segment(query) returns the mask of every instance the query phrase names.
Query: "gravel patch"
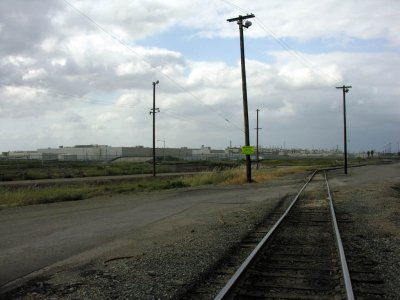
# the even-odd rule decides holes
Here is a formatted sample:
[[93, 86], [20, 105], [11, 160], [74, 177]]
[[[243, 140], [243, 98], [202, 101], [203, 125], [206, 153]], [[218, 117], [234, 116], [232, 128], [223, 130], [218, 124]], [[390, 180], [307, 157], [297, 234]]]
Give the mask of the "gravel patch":
[[[152, 225], [135, 237], [134, 242], [123, 251], [118, 251], [71, 268], [44, 275], [29, 282], [7, 294], [1, 295], [5, 299], [175, 299], [183, 297], [187, 291], [200, 282], [217, 266], [221, 264], [224, 259], [245, 236], [249, 234], [264, 217], [275, 210], [278, 204], [302, 186], [304, 175], [290, 178], [290, 183], [278, 181], [274, 184], [284, 191], [277, 197], [266, 197], [263, 201], [244, 203], [228, 210], [223, 210], [208, 214], [204, 213], [185, 212]], [[399, 223], [400, 201], [400, 164], [352, 168], [347, 176], [343, 175], [341, 170], [329, 172], [330, 183], [346, 255], [349, 261], [350, 274], [354, 280], [355, 295], [357, 299], [400, 299], [400, 242]]]
[[134, 243], [121, 251], [109, 254], [84, 265], [73, 267], [37, 278], [4, 295], [8, 299], [178, 299], [220, 263], [222, 258], [246, 236], [253, 231], [257, 224], [282, 201], [289, 201], [302, 182], [305, 175], [297, 175], [282, 183], [282, 191], [275, 197], [267, 197], [262, 201], [251, 201], [209, 213], [188, 211], [183, 214], [179, 214], [152, 225], [135, 237]]
[[357, 299], [400, 299], [400, 260], [400, 238], [399, 223], [400, 201], [400, 181], [400, 164], [393, 165], [357, 168], [351, 170], [349, 176], [344, 176], [339, 170], [329, 174], [331, 186], [340, 229], [347, 259], [349, 260], [349, 268], [353, 283], [354, 292]]

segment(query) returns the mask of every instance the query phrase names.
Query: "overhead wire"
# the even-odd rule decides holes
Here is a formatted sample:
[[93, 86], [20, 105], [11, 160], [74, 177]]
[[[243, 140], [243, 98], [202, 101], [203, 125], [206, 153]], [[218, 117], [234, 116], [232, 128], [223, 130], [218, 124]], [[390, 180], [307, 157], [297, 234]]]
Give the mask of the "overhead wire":
[[[158, 67], [146, 59], [123, 41], [107, 30], [88, 15], [79, 9], [67, 0], [63, 0], [65, 3], [83, 17], [93, 24], [99, 30], [110, 37], [128, 50], [133, 53], [146, 63], [153, 69], [159, 72], [163, 76], [172, 82], [198, 102], [217, 115], [226, 122], [240, 131], [244, 132], [242, 128], [231, 121], [225, 116], [209, 105], [205, 104], [200, 98], [177, 81], [170, 76], [158, 70]], [[332, 79], [334, 78], [326, 74], [320, 70], [307, 59], [295, 51], [284, 41], [279, 38], [272, 29], [271, 29], [258, 18], [254, 19], [261, 28], [272, 36], [275, 41], [297, 60], [325, 80], [326, 80], [323, 75]], [[67, 97], [77, 99], [83, 99], [90, 103], [100, 105], [108, 105], [107, 103], [85, 97], [61, 94], [62, 93], [54, 92], [48, 90], [47, 94], [51, 95], [52, 94], [61, 97]], [[226, 0], [221, 0], [221, 1], [238, 10], [244, 13], [248, 13], [246, 10], [230, 1]], [[125, 105], [121, 104], [116, 107], [136, 108], [138, 106]], [[44, 94], [43, 92], [35, 91]]]
[[[332, 83], [325, 78], [328, 77], [334, 81], [338, 80], [321, 70], [317, 66], [295, 50], [283, 40], [279, 38], [277, 34], [256, 16], [254, 21], [268, 34], [270, 34], [273, 39], [293, 57], [303, 65], [312, 71], [327, 83], [331, 84]], [[230, 1], [226, 0], [220, 0], [230, 6], [235, 8], [243, 13], [248, 14], [248, 11]]]
[[111, 33], [103, 27], [92, 18], [88, 15], [79, 9], [67, 0], [63, 0], [65, 3], [86, 19], [93, 24], [101, 31], [126, 48], [126, 49], [134, 54], [139, 57], [143, 61], [148, 64], [151, 68], [159, 72], [163, 76], [169, 80], [177, 86], [182, 90], [188, 94], [199, 103], [204, 106], [212, 112], [217, 115], [233, 127], [240, 130], [240, 131], [244, 132], [243, 129], [231, 121], [225, 116], [209, 105], [205, 104], [200, 98], [177, 81], [170, 76], [160, 71], [157, 66], [153, 64], [128, 45], [123, 41]]
[[[96, 99], [90, 98], [86, 96], [82, 96], [65, 94], [46, 89], [46, 91], [37, 90], [37, 88], [33, 86], [18, 86], [19, 89], [23, 89], [31, 91], [38, 95], [50, 96], [64, 98], [79, 100], [83, 100], [88, 104], [105, 106], [107, 107], [111, 106], [118, 109], [132, 108], [136, 108], [141, 107], [147, 110], [147, 108], [144, 108], [144, 105], [136, 105], [120, 104], [114, 105], [117, 103], [109, 103], [104, 101], [100, 101]], [[170, 118], [188, 123], [193, 122], [193, 118], [191, 119], [185, 116], [179, 115], [181, 114], [174, 113], [167, 109], [167, 110], [163, 109], [163, 115], [168, 115]], [[9, 87], [12, 85], [0, 83], [0, 87]], [[159, 116], [162, 117], [162, 115]]]
[[256, 18], [256, 22], [264, 31], [269, 32], [274, 39], [275, 40], [291, 55], [306, 67], [312, 71], [327, 83], [331, 85], [331, 81], [327, 80], [326, 77], [329, 77], [333, 81], [337, 81], [337, 79], [328, 74], [323, 71], [317, 66], [312, 62], [302, 55], [297, 51], [293, 50], [285, 41], [281, 39], [269, 28], [258, 18]]
[[[231, 121], [225, 116], [209, 105], [204, 103], [200, 98], [177, 81], [172, 78], [158, 69], [158, 67], [147, 60], [130, 46], [120, 39], [106, 30], [100, 25], [92, 18], [78, 9], [67, 0], [63, 0], [68, 6], [72, 8], [96, 26], [97, 29], [101, 31], [105, 34], [109, 36], [123, 46], [129, 51], [133, 53], [146, 63], [152, 68], [157, 71], [163, 76], [168, 79], [189, 95], [203, 106], [205, 107], [215, 114], [216, 114], [225, 122], [229, 123], [233, 127], [239, 131], [244, 132], [242, 128], [241, 128]], [[38, 95], [53, 96], [64, 98], [83, 100], [88, 103], [92, 104], [101, 105], [112, 105], [113, 103], [109, 103], [105, 102], [85, 96], [63, 94], [59, 92], [53, 91], [47, 88], [45, 90], [41, 90], [41, 88], [36, 86], [28, 87], [30, 86], [18, 86], [18, 88], [27, 89], [34, 92]], [[182, 116], [168, 112], [167, 114], [171, 115], [174, 119], [179, 119], [190, 122], [191, 120], [187, 118], [182, 118]], [[124, 104], [121, 104], [115, 107], [136, 108], [137, 106], [128, 105]], [[0, 86], [11, 86], [13, 85], [7, 84], [0, 84]]]
[[[193, 117], [191, 118], [186, 117], [188, 116], [183, 116], [179, 114], [175, 113], [173, 113], [169, 110], [165, 110], [165, 109], [161, 112], [163, 112], [163, 114], [169, 115], [169, 116], [178, 120], [179, 120], [190, 123], [191, 122], [193, 121]], [[232, 126], [236, 127], [236, 129], [244, 133], [243, 129], [240, 129], [242, 128], [236, 126], [235, 123], [231, 123]], [[229, 120], [225, 119], [224, 120], [224, 121], [229, 122]]]

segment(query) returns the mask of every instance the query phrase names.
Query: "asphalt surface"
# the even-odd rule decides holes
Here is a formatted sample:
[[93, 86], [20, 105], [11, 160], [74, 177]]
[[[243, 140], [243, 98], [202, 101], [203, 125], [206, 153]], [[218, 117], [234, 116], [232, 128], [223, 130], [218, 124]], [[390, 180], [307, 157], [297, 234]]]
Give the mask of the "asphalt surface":
[[[81, 264], [104, 251], [110, 251], [148, 226], [189, 210], [196, 214], [204, 214], [226, 210], [230, 207], [239, 207], [240, 204], [264, 200], [269, 195], [274, 197], [282, 195], [288, 188], [281, 189], [280, 185], [275, 183], [273, 187], [266, 185], [251, 185], [216, 187], [206, 187], [190, 189], [180, 189], [160, 192], [142, 193], [96, 198], [81, 201], [67, 202], [4, 209], [0, 211], [0, 290], [14, 281], [41, 269], [56, 265], [62, 268], [70, 262], [72, 258], [81, 258]], [[299, 179], [289, 183], [295, 191], [299, 185]]]

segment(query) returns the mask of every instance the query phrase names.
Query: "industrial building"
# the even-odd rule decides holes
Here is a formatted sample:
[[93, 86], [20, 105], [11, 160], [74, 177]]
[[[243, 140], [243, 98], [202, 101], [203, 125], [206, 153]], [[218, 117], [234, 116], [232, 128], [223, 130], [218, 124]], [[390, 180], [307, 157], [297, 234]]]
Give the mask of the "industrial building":
[[[152, 148], [143, 146], [127, 147], [114, 147], [106, 145], [95, 145], [78, 145], [70, 147], [59, 146], [58, 148], [45, 148], [34, 151], [17, 151], [3, 152], [0, 158], [5, 159], [27, 159], [69, 161], [114, 161], [112, 160], [137, 162], [152, 160]], [[244, 155], [241, 152], [241, 147], [229, 147], [224, 150], [216, 150], [203, 145], [200, 148], [192, 149], [186, 147], [176, 148], [156, 148], [156, 156], [158, 159], [201, 160], [221, 160], [225, 159], [234, 160], [244, 159]], [[269, 148], [259, 147], [259, 159], [299, 158], [314, 157], [342, 157], [342, 152], [338, 150], [318, 150], [296, 149]]]
[[[76, 145], [78, 146], [68, 147], [61, 146], [57, 148], [52, 148], [38, 149], [37, 152], [45, 159], [69, 160], [90, 161], [108, 161], [123, 158], [136, 158], [143, 161], [152, 159], [152, 148], [140, 146], [132, 147], [114, 147], [106, 145]], [[191, 150], [185, 147], [181, 148], [156, 148], [156, 157], [172, 157], [180, 159], [186, 159], [192, 155]]]

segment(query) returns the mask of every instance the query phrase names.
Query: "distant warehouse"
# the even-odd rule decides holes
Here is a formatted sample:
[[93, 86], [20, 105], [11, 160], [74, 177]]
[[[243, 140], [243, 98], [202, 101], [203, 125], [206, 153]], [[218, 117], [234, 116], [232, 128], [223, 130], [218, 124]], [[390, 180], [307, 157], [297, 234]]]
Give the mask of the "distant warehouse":
[[[43, 160], [77, 161], [108, 161], [120, 158], [136, 158], [143, 161], [152, 159], [152, 148], [140, 146], [132, 147], [114, 147], [106, 145], [99, 145], [78, 145], [71, 147], [67, 147], [61, 146], [57, 148], [52, 148], [38, 149], [37, 151]], [[156, 148], [156, 156], [161, 157], [171, 157], [179, 159], [187, 159], [192, 156], [192, 150], [185, 147], [181, 148]]]
[[[90, 145], [78, 145], [70, 147], [59, 146], [58, 148], [46, 148], [35, 151], [14, 151], [4, 152], [0, 155], [0, 159], [16, 160], [21, 159], [31, 159], [47, 161], [111, 161], [115, 160], [119, 161], [142, 162], [152, 160], [152, 148], [140, 146], [130, 147], [114, 147], [106, 145], [101, 145], [94, 144]], [[210, 147], [202, 145], [200, 148], [192, 149], [186, 147], [176, 148], [156, 148], [156, 159], [161, 160], [169, 160], [173, 159], [184, 160], [244, 160], [241, 147], [228, 147], [224, 150], [215, 150]], [[315, 149], [311, 150], [305, 149], [286, 149], [279, 147], [270, 147], [272, 148], [259, 147], [259, 159], [287, 159], [304, 158], [331, 157], [335, 158], [342, 157], [342, 152], [337, 149], [331, 150]], [[252, 159], [256, 159], [253, 155]]]

